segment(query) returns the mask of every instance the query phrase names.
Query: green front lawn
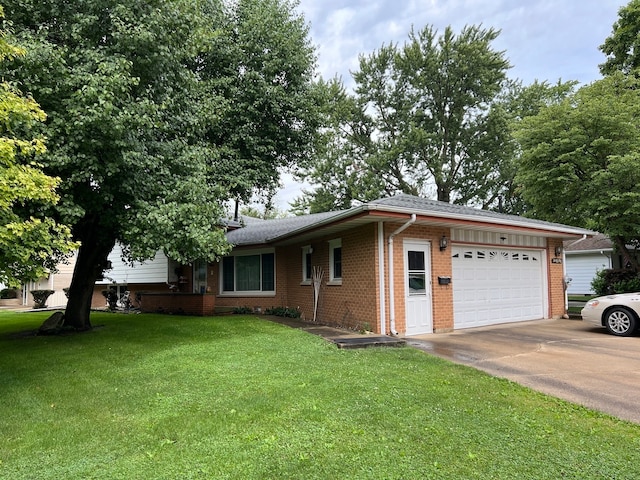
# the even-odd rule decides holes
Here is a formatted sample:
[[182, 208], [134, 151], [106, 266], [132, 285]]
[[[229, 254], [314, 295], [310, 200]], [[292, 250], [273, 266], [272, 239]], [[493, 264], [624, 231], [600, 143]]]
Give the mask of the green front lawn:
[[94, 331], [71, 336], [49, 337], [18, 336], [14, 333], [36, 328], [47, 315], [43, 313], [0, 313], [0, 479], [350, 479], [477, 479], [640, 478], [640, 427], [534, 392], [510, 382], [406, 348], [340, 350], [318, 337], [249, 316], [202, 318], [159, 315], [93, 314]]

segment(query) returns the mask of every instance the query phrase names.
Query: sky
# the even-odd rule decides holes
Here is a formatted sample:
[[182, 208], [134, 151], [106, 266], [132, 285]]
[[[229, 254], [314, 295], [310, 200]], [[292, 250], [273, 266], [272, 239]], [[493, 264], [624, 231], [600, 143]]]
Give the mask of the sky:
[[[598, 48], [611, 33], [621, 7], [627, 5], [629, 1], [615, 0], [301, 0], [298, 9], [310, 26], [311, 41], [316, 47], [318, 72], [325, 80], [338, 75], [347, 87], [354, 86], [350, 72], [358, 70], [358, 55], [370, 55], [384, 44], [405, 42], [412, 27], [417, 31], [431, 25], [440, 34], [450, 25], [456, 35], [467, 25], [481, 25], [501, 32], [492, 45], [494, 49], [504, 51], [512, 66], [508, 73], [509, 78], [522, 80], [523, 84], [527, 85], [537, 80], [550, 82], [576, 80], [584, 85], [600, 78], [598, 66], [606, 58]], [[282, 211], [290, 209], [288, 203], [301, 194], [301, 186], [286, 175], [283, 179], [284, 187], [275, 197], [276, 208]]]

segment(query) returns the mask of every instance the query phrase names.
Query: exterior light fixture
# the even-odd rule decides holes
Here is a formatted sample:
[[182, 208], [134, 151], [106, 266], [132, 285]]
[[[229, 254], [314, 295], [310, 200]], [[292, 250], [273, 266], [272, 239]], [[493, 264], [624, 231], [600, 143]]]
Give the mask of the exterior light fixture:
[[555, 256], [558, 257], [562, 254], [563, 250], [563, 247], [561, 246], [556, 246], [555, 249]]
[[440, 239], [439, 243], [440, 251], [445, 251], [448, 245], [448, 240], [446, 236], [444, 234]]

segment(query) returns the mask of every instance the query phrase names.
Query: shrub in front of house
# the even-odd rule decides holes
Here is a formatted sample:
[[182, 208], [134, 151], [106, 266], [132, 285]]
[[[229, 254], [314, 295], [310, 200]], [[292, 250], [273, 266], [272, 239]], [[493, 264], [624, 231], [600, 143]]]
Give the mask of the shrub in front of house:
[[271, 315], [290, 318], [300, 318], [301, 312], [297, 308], [281, 307], [273, 307], [265, 309], [265, 315]]
[[634, 270], [626, 269], [605, 269], [597, 272], [596, 276], [591, 283], [592, 288], [597, 295], [601, 296], [613, 294], [640, 292], [640, 274]]
[[0, 299], [13, 299], [17, 298], [17, 290], [12, 288], [5, 288], [1, 290], [0, 291]]
[[118, 295], [116, 290], [112, 288], [105, 290], [101, 292], [107, 301], [109, 310], [116, 310], [117, 308]]
[[34, 308], [38, 309], [41, 308], [45, 308], [48, 297], [54, 293], [54, 290], [43, 289], [41, 290], [31, 290], [31, 294], [34, 300]]
[[254, 312], [254, 311], [251, 307], [245, 306], [238, 306], [233, 308], [233, 313], [236, 314], [250, 314]]

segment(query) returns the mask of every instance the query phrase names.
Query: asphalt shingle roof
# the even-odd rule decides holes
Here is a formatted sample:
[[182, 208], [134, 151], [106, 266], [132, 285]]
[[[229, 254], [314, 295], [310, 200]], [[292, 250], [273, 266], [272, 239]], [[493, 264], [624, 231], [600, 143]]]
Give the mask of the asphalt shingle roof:
[[591, 238], [582, 239], [565, 242], [564, 249], [568, 252], [592, 251], [599, 250], [610, 250], [613, 248], [613, 244], [609, 237], [603, 234], [599, 233]]
[[457, 205], [444, 202], [427, 199], [405, 194], [390, 197], [377, 200], [369, 203], [375, 205], [381, 205], [397, 207], [408, 210], [417, 210], [454, 216], [458, 216], [462, 215], [467, 216], [476, 217], [480, 220], [497, 220], [514, 224], [540, 225], [542, 227], [556, 227], [569, 228], [565, 225], [539, 220], [470, 207]]
[[227, 238], [233, 245], [250, 245], [264, 244], [270, 241], [289, 234], [307, 229], [323, 223], [329, 223], [333, 219], [341, 219], [348, 218], [359, 213], [375, 210], [405, 213], [415, 213], [440, 217], [445, 219], [450, 218], [463, 218], [509, 226], [536, 227], [548, 230], [572, 231], [573, 234], [594, 233], [587, 230], [571, 227], [565, 225], [495, 212], [426, 199], [414, 196], [403, 194], [377, 200], [346, 210], [269, 220], [248, 224], [244, 227], [227, 233]]
[[277, 238], [288, 233], [311, 226], [317, 223], [342, 213], [345, 211], [329, 212], [299, 216], [268, 220], [255, 223], [249, 223], [244, 227], [236, 230], [230, 231], [226, 235], [229, 242], [235, 245], [261, 244], [267, 242], [271, 239]]

